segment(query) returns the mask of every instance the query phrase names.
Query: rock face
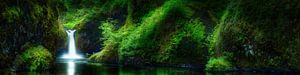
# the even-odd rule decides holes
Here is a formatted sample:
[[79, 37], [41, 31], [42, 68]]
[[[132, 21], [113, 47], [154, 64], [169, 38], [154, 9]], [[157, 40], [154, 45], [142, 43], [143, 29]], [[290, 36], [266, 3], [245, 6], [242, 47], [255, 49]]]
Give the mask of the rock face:
[[34, 44], [38, 44], [42, 45], [46, 48], [52, 53], [55, 53], [55, 51], [59, 46], [63, 46], [60, 44], [64, 44], [65, 38], [65, 32], [64, 32], [62, 27], [57, 20], [58, 20], [58, 14], [60, 10], [58, 10], [62, 8], [61, 4], [62, 5], [60, 1], [45, 0], [39, 1], [41, 0], [5, 0], [0, 3], [0, 7], [3, 9], [0, 9], [1, 14], [0, 21], [1, 22], [0, 29], [0, 42], [1, 40], [0, 47], [0, 64], [1, 68], [7, 68], [13, 66], [13, 64], [11, 64], [20, 54], [26, 50], [24, 46], [27, 43]]
[[85, 27], [80, 27], [79, 31], [78, 29], [77, 42], [76, 41], [78, 49], [84, 53], [92, 53], [94, 51], [99, 51], [101, 46], [102, 45], [100, 45], [102, 41], [98, 38], [101, 37], [100, 32], [99, 34], [100, 30], [99, 27], [98, 29], [99, 23], [97, 22], [90, 21], [92, 22], [85, 23], [83, 26]]

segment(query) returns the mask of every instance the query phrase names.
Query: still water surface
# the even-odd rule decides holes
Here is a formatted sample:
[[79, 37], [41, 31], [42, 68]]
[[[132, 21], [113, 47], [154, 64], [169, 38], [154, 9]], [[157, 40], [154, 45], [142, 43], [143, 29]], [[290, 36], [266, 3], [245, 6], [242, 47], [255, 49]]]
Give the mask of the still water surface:
[[102, 64], [96, 63], [88, 63], [87, 61], [83, 60], [65, 60], [63, 61], [57, 61], [55, 64], [53, 69], [41, 72], [22, 72], [14, 73], [0, 72], [1, 74], [7, 74], [12, 75], [10, 74], [25, 75], [278, 75], [287, 74], [285, 73], [267, 73], [249, 72], [206, 72], [200, 69], [182, 68], [161, 67], [152, 67], [138, 68], [134, 68], [126, 67], [126, 68], [115, 65]]

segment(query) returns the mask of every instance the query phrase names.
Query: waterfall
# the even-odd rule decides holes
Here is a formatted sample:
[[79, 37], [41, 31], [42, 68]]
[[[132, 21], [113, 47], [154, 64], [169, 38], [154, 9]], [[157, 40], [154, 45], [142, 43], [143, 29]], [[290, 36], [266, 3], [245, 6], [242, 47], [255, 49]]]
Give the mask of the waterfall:
[[62, 59], [63, 58], [72, 59], [77, 59], [82, 58], [82, 57], [76, 54], [76, 48], [74, 36], [74, 32], [77, 30], [66, 30], [66, 31], [68, 35], [68, 41], [69, 39], [68, 44], [68, 54], [63, 55]]
[[74, 32], [77, 30], [69, 30], [65, 31], [67, 32], [69, 40], [68, 50], [70, 55], [76, 55], [76, 46], [75, 48], [76, 44], [75, 46]]

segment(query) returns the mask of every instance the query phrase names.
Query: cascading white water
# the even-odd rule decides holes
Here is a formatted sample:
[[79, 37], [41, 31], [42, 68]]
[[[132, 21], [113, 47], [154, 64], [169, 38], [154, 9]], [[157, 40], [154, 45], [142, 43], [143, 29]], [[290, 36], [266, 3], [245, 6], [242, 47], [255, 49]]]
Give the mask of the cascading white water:
[[74, 32], [77, 30], [66, 30], [66, 31], [68, 35], [68, 41], [69, 39], [68, 46], [68, 52], [69, 50], [68, 54], [64, 54], [62, 58], [69, 59], [78, 59], [82, 58], [82, 57], [76, 54], [76, 48], [74, 36]]

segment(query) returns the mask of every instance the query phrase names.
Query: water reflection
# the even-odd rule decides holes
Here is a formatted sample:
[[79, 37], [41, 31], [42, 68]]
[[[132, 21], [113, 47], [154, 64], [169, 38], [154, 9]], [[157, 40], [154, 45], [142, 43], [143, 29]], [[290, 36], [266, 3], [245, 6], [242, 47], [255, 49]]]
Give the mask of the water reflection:
[[147, 67], [139, 68], [127, 67], [123, 67], [116, 65], [103, 64], [95, 63], [90, 63], [85, 60], [64, 60], [62, 61], [57, 61], [57, 62], [53, 67], [53, 69], [45, 71], [41, 71], [41, 72], [36, 71], [32, 72], [28, 71], [16, 73], [11, 73], [10, 71], [6, 71], [0, 70], [0, 74], [3, 75], [13, 75], [17, 74], [26, 75], [275, 75], [273, 74], [280, 75], [285, 75], [290, 73], [269, 73], [249, 72], [206, 72], [202, 70], [204, 69], [199, 69], [181, 68], [161, 67]]
[[67, 64], [68, 64], [68, 68], [66, 69], [68, 69], [67, 74], [70, 75], [74, 75], [75, 73], [75, 62], [73, 60], [69, 60]]

